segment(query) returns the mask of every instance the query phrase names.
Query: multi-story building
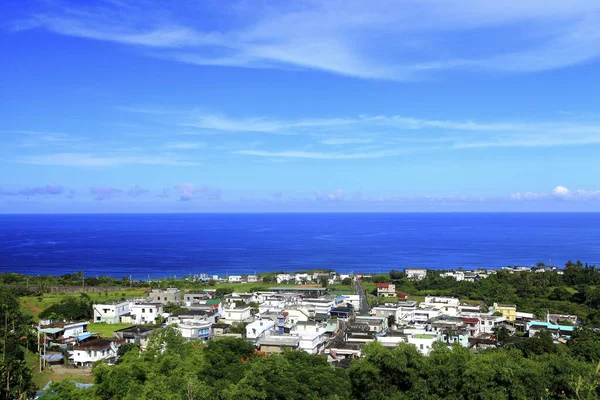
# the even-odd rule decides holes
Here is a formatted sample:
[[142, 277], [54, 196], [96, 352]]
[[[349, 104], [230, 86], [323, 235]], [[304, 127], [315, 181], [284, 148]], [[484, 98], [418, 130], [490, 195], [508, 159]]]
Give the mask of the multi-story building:
[[92, 305], [93, 311], [93, 321], [97, 323], [105, 323], [112, 324], [121, 322], [121, 316], [128, 314], [130, 311], [131, 301], [122, 301], [120, 302], [111, 302], [96, 304]]
[[495, 311], [501, 313], [504, 318], [509, 322], [514, 322], [516, 318], [516, 315], [517, 309], [516, 305], [504, 304], [493, 303], [493, 307]]
[[425, 308], [434, 308], [439, 310], [443, 314], [453, 316], [457, 316], [460, 303], [459, 299], [451, 297], [426, 296], [424, 300], [420, 305], [420, 307]]
[[380, 297], [395, 297], [396, 295], [395, 284], [389, 283], [377, 283], [377, 296]]
[[148, 302], [153, 303], [159, 303], [165, 305], [169, 303], [180, 304], [181, 302], [181, 291], [176, 288], [167, 288], [166, 290], [156, 289], [152, 289], [149, 294]]

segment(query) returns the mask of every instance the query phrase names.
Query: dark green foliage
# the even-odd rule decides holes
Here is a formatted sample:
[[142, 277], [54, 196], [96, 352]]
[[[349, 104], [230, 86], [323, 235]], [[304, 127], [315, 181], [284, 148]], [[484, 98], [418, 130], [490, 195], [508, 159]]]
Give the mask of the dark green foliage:
[[184, 312], [189, 311], [188, 309], [177, 304], [170, 302], [163, 307], [164, 312], [172, 314], [176, 314]]
[[22, 347], [28, 346], [28, 343], [34, 338], [31, 331], [30, 319], [24, 317], [20, 312], [18, 303], [14, 293], [0, 286], [0, 399], [22, 399], [27, 398], [35, 393], [35, 386], [32, 381], [32, 372], [24, 360], [24, 354]]
[[88, 295], [84, 293], [82, 293], [79, 298], [72, 296], [65, 299], [60, 302], [49, 307], [40, 313], [40, 318], [44, 319], [63, 320], [71, 321], [80, 320], [86, 320], [92, 318], [92, 303]]

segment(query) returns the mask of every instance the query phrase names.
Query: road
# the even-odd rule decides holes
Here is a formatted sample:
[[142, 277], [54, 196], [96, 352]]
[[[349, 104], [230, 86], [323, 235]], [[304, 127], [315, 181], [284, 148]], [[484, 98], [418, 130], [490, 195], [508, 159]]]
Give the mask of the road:
[[355, 287], [356, 293], [360, 296], [359, 309], [359, 314], [365, 314], [369, 312], [370, 308], [367, 301], [365, 292], [360, 284], [358, 279], [356, 279], [355, 282]]

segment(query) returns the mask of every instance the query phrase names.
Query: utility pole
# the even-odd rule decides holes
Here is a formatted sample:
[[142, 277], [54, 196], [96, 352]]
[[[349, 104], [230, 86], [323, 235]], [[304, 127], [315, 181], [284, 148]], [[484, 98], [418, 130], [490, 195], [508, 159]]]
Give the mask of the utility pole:
[[38, 324], [37, 339], [38, 348], [39, 360], [39, 369], [41, 373], [42, 371], [42, 356], [40, 346], [40, 330], [41, 326], [39, 322]]

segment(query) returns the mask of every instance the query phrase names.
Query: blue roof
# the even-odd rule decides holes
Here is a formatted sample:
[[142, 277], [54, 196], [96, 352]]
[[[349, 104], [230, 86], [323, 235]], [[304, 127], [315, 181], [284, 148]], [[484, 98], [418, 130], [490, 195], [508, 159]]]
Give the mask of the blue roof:
[[96, 332], [86, 332], [77, 336], [77, 340], [81, 341], [82, 340], [89, 338], [92, 335], [98, 333]]
[[545, 327], [549, 329], [553, 329], [558, 330], [570, 332], [574, 331], [577, 327], [573, 326], [559, 325], [553, 324], [549, 322], [539, 321], [531, 321], [529, 324], [530, 327], [535, 326], [540, 326]]
[[44, 359], [48, 361], [58, 361], [63, 359], [63, 355], [61, 354], [52, 354], [50, 355], [42, 355], [41, 357]]

